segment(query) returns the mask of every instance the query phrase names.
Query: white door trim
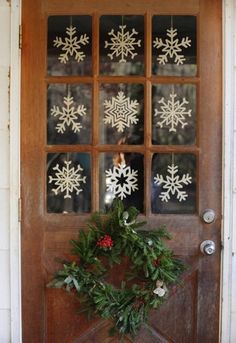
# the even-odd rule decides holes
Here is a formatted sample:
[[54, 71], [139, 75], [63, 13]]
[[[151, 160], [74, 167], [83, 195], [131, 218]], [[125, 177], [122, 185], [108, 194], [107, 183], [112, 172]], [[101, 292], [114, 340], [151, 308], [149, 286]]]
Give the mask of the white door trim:
[[236, 210], [233, 205], [233, 185], [234, 151], [235, 147], [234, 136], [234, 122], [235, 110], [234, 106], [235, 90], [235, 72], [234, 68], [235, 60], [235, 39], [234, 35], [236, 34], [235, 21], [236, 17], [235, 12], [236, 0], [224, 0], [223, 3], [223, 165], [223, 178], [222, 182], [223, 192], [223, 205], [222, 228], [222, 255], [221, 284], [221, 343], [229, 343], [231, 334], [231, 317], [232, 295], [231, 285], [232, 273], [232, 247], [233, 223], [233, 212]]
[[11, 13], [10, 38], [11, 47], [10, 76], [10, 157], [10, 279], [11, 313], [11, 343], [22, 343], [22, 337], [21, 302], [21, 277], [20, 238], [20, 224], [18, 220], [18, 202], [20, 191], [20, 107], [20, 65], [21, 59], [19, 45], [19, 26], [21, 23], [21, 0], [11, 0]]

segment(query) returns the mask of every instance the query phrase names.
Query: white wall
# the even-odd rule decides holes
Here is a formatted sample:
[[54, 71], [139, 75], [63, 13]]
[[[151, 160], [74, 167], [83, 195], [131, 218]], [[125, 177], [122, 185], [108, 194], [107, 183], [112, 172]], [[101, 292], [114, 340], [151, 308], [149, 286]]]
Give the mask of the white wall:
[[236, 342], [236, 0], [235, 0], [234, 5], [232, 10], [233, 24], [233, 28], [232, 47], [231, 45], [232, 51], [232, 63], [233, 61], [232, 75], [233, 79], [232, 84], [232, 115], [233, 119], [232, 126], [233, 129], [232, 142], [233, 149], [232, 154], [232, 178], [232, 226], [233, 230], [232, 235], [232, 262], [231, 285], [231, 331], [230, 329], [231, 335], [231, 343]]
[[236, 343], [236, 24], [236, 0], [224, 0], [224, 42], [223, 46], [224, 50], [224, 158], [223, 162], [224, 174], [223, 184], [224, 194], [223, 233], [223, 260], [222, 267], [223, 267], [222, 280], [222, 343]]
[[[19, 133], [19, 62], [18, 39], [18, 27], [20, 12], [20, 0], [0, 0], [0, 154], [1, 158], [0, 167], [0, 343], [20, 343], [21, 339], [20, 320], [20, 286], [19, 277], [20, 273], [19, 242], [19, 228], [17, 218], [17, 203], [19, 183], [18, 175], [19, 163], [18, 137]], [[225, 58], [224, 63], [224, 88], [225, 92], [224, 111], [224, 124], [225, 134], [224, 157], [225, 178], [224, 187], [224, 226], [223, 241], [224, 245], [223, 262], [222, 296], [223, 300], [222, 311], [223, 318], [221, 343], [236, 343], [236, 337], [236, 24], [236, 0], [224, 0], [224, 30], [225, 34], [224, 45]], [[10, 64], [11, 66], [11, 75], [10, 100], [9, 97], [9, 78]], [[9, 132], [9, 121], [10, 123], [10, 135]]]
[[232, 98], [233, 106], [234, 117], [233, 124], [233, 145], [234, 149], [233, 154], [233, 163], [232, 168], [233, 168], [232, 172], [233, 178], [233, 205], [232, 203], [233, 211], [233, 217], [232, 226], [233, 230], [232, 241], [232, 280], [231, 284], [232, 304], [231, 310], [232, 314], [231, 321], [231, 343], [236, 342], [236, 24], [235, 26], [236, 20], [236, 1], [234, 1], [234, 10], [233, 12], [234, 22], [233, 47], [232, 45], [233, 51], [233, 92], [233, 100]]
[[0, 167], [0, 343], [10, 343], [10, 241], [9, 220], [10, 216], [9, 199], [10, 194], [9, 187], [9, 166], [10, 160], [9, 131], [9, 105], [8, 101], [9, 77], [10, 53], [10, 10], [9, 3], [5, 0], [0, 0], [0, 154], [1, 158]]

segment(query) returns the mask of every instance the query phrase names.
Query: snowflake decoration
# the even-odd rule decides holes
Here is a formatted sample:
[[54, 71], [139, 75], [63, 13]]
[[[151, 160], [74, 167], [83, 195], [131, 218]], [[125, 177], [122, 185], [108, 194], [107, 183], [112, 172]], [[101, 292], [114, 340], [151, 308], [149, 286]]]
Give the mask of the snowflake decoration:
[[158, 102], [161, 106], [161, 111], [156, 110], [155, 108], [154, 116], [156, 116], [160, 115], [161, 120], [157, 122], [156, 126], [160, 126], [162, 129], [163, 125], [169, 126], [169, 132], [176, 132], [176, 128], [179, 124], [181, 124], [183, 129], [188, 123], [184, 121], [186, 120], [185, 116], [187, 116], [191, 117], [191, 109], [186, 111], [186, 107], [183, 105], [187, 105], [189, 103], [184, 97], [181, 102], [178, 100], [175, 101], [175, 98], [178, 96], [172, 92], [170, 95], [170, 99], [166, 102], [164, 97], [159, 100]]
[[64, 133], [66, 129], [66, 126], [71, 127], [74, 133], [79, 132], [82, 127], [81, 123], [77, 122], [78, 118], [78, 116], [82, 116], [86, 115], [86, 109], [84, 105], [79, 105], [76, 110], [74, 106], [72, 106], [74, 101], [72, 97], [68, 95], [68, 96], [64, 97], [64, 101], [65, 106], [60, 109], [59, 106], [53, 106], [53, 108], [51, 108], [51, 115], [58, 118], [61, 122], [56, 125], [56, 129], [58, 133]]
[[167, 38], [166, 38], [164, 42], [163, 42], [162, 38], [160, 38], [156, 37], [153, 43], [154, 48], [158, 48], [156, 49], [162, 48], [162, 50], [163, 54], [160, 54], [158, 58], [157, 56], [157, 61], [161, 64], [165, 65], [168, 61], [168, 57], [172, 59], [173, 58], [175, 58], [174, 61], [177, 65], [182, 64], [187, 59], [182, 55], [178, 53], [181, 53], [183, 48], [186, 48], [191, 46], [191, 40], [187, 37], [181, 39], [183, 40], [179, 41], [180, 40], [176, 37], [177, 35], [177, 30], [172, 27], [169, 29], [167, 29], [167, 33], [165, 34], [169, 37]]
[[180, 178], [181, 177], [177, 174], [179, 166], [173, 164], [168, 166], [167, 170], [170, 175], [169, 176], [167, 175], [165, 180], [162, 175], [157, 174], [157, 175], [154, 179], [154, 184], [155, 182], [158, 186], [159, 185], [163, 184], [163, 189], [164, 189], [159, 196], [162, 202], [163, 201], [168, 202], [170, 198], [170, 194], [174, 196], [177, 192], [177, 199], [178, 199], [180, 203], [183, 199], [184, 202], [188, 196], [189, 195], [185, 192], [187, 191], [182, 191], [184, 185], [187, 185], [192, 183], [192, 177], [188, 175], [190, 174], [185, 174]]
[[135, 116], [138, 112], [136, 108], [138, 107], [139, 103], [135, 100], [130, 100], [130, 97], [125, 97], [124, 93], [122, 91], [117, 93], [119, 94], [115, 97], [112, 97], [111, 101], [109, 100], [105, 100], [104, 103], [105, 109], [106, 107], [105, 113], [106, 115], [104, 119], [105, 124], [111, 124], [112, 127], [116, 127], [118, 132], [123, 132], [125, 127], [130, 127], [131, 124], [137, 124], [137, 123], [139, 119]]
[[111, 169], [105, 171], [106, 175], [106, 183], [107, 191], [110, 191], [116, 196], [122, 200], [128, 195], [129, 195], [136, 190], [138, 190], [137, 180], [138, 172], [137, 170], [132, 170], [130, 166], [126, 166], [126, 165], [127, 164], [123, 163], [113, 167], [113, 170]]
[[133, 28], [131, 34], [129, 31], [125, 31], [126, 27], [126, 25], [122, 25], [118, 27], [121, 29], [115, 33], [113, 28], [107, 35], [111, 36], [111, 42], [105, 41], [105, 48], [109, 47], [112, 52], [108, 54], [108, 55], [112, 61], [114, 56], [117, 57], [121, 57], [119, 61], [119, 63], [126, 62], [126, 58], [130, 55], [132, 60], [137, 54], [135, 51], [135, 46], [141, 47], [141, 40], [137, 40], [134, 36], [138, 34], [138, 32]]
[[55, 177], [49, 175], [49, 183], [54, 183], [57, 187], [52, 189], [52, 190], [55, 194], [56, 195], [61, 192], [61, 193], [65, 192], [64, 198], [71, 198], [70, 192], [71, 193], [76, 190], [76, 194], [78, 194], [83, 191], [80, 187], [82, 183], [86, 184], [86, 176], [82, 177], [81, 173], [84, 169], [78, 164], [76, 170], [74, 166], [70, 168], [72, 161], [65, 161], [65, 166], [63, 166], [61, 170], [58, 163], [53, 169], [55, 172]]
[[63, 42], [62, 38], [57, 36], [55, 40], [53, 42], [55, 47], [60, 48], [61, 48], [62, 52], [59, 56], [58, 58], [60, 62], [65, 64], [69, 61], [69, 56], [71, 56], [75, 55], [74, 57], [77, 62], [83, 61], [86, 56], [83, 51], [80, 51], [82, 45], [85, 45], [89, 43], [89, 37], [85, 34], [79, 36], [81, 37], [76, 36], [76, 28], [71, 25], [70, 26], [66, 28], [66, 34], [69, 36], [64, 38], [66, 39]]

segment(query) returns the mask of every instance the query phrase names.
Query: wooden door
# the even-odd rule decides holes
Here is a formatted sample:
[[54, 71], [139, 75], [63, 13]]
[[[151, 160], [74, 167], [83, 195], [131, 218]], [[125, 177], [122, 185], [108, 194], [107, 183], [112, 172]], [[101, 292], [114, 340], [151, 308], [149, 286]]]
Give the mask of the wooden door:
[[[174, 342], [178, 343], [207, 342], [218, 343], [219, 324], [221, 185], [221, 1], [201, 0], [138, 1], [82, 0], [23, 0], [22, 92], [21, 97], [21, 181], [22, 203], [22, 277], [23, 343], [45, 343], [116, 342], [116, 338], [108, 338], [107, 331], [108, 323], [97, 320], [89, 322], [81, 315], [77, 315], [77, 298], [61, 290], [46, 289], [46, 285], [58, 266], [54, 258], [69, 255], [69, 240], [77, 235], [79, 228], [84, 226], [90, 212], [106, 209], [112, 198], [121, 194], [107, 190], [105, 170], [112, 170], [115, 156], [121, 158], [128, 156], [139, 173], [138, 190], [131, 189], [131, 194], [126, 194], [125, 203], [137, 206], [151, 228], [166, 224], [173, 237], [171, 245], [177, 255], [188, 263], [189, 268], [183, 279], [183, 284], [157, 312], [152, 312], [148, 329], [143, 328], [135, 342]], [[81, 169], [78, 183], [71, 189], [58, 185], [59, 174], [73, 169], [78, 178], [78, 165]], [[213, 240], [216, 246], [216, 253], [208, 256], [201, 253], [199, 246], [205, 240]], [[202, 217], [204, 209], [214, 209], [216, 219], [211, 223], [206, 223]], [[125, 111], [123, 121], [118, 118], [117, 106]], [[73, 112], [76, 119], [64, 119]], [[174, 182], [171, 189], [168, 178]], [[120, 48], [125, 38], [125, 48]], [[179, 186], [172, 180], [178, 178]]]

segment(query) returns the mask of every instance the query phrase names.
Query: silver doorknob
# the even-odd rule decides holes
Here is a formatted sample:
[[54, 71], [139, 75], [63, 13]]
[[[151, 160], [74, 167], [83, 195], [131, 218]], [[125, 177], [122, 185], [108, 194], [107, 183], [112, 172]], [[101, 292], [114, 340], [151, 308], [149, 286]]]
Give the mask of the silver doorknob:
[[211, 255], [215, 253], [216, 249], [215, 244], [213, 241], [209, 240], [206, 240], [202, 242], [200, 246], [200, 250], [203, 254], [207, 255]]

